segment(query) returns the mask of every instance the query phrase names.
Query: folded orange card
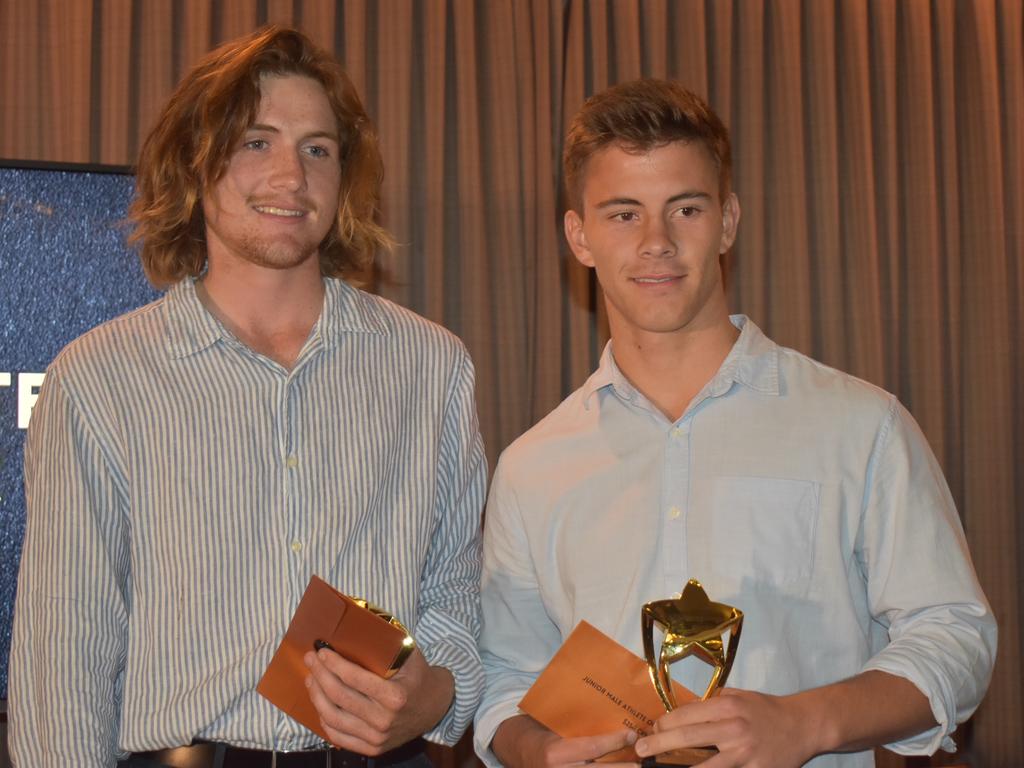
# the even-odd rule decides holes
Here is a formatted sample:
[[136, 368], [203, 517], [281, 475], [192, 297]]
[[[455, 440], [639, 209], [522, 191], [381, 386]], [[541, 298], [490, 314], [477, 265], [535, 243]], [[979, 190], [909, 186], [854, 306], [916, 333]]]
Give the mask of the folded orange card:
[[[652, 683], [646, 662], [585, 621], [580, 621], [519, 704], [520, 709], [560, 736], [573, 737], [603, 734], [628, 727], [643, 735], [650, 733], [656, 719], [665, 713], [665, 709]], [[630, 748], [603, 757], [598, 762], [627, 760], [640, 761]], [[672, 682], [677, 702], [681, 704], [696, 699], [695, 695], [677, 683]]]
[[327, 741], [327, 737], [320, 724], [320, 718], [310, 698], [305, 680], [309, 672], [303, 661], [304, 654], [314, 650], [314, 644], [320, 639], [345, 658], [383, 677], [391, 675], [408, 654], [411, 640], [405, 630], [360, 605], [352, 598], [336, 590], [317, 576], [312, 576], [281, 643], [257, 686], [257, 692], [287, 714]]

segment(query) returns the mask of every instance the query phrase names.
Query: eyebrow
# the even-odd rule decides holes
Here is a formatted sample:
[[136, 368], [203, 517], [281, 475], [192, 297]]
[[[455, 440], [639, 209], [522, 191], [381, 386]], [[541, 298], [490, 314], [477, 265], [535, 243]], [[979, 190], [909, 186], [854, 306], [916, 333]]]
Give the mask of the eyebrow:
[[[326, 138], [332, 140], [336, 143], [340, 143], [339, 137], [335, 132], [329, 131], [317, 130], [304, 135], [302, 139], [319, 138]], [[256, 131], [280, 134], [280, 130], [276, 127], [268, 124], [254, 123], [247, 128], [247, 131]]]
[[[710, 201], [713, 197], [708, 193], [695, 190], [688, 190], [673, 196], [666, 201], [666, 205], [672, 204], [686, 200], [701, 200]], [[595, 208], [600, 209], [611, 207], [624, 205], [629, 206], [641, 206], [642, 204], [639, 200], [628, 198], [611, 198], [595, 205]]]

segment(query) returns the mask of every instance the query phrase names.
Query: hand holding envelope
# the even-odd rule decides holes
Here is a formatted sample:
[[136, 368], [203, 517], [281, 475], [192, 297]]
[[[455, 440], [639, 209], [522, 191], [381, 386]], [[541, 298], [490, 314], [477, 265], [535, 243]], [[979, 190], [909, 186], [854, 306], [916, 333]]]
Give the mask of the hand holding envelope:
[[[710, 601], [700, 583], [692, 579], [678, 597], [646, 604], [640, 614], [646, 660], [639, 658], [583, 620], [576, 627], [520, 703], [519, 708], [559, 736], [567, 738], [613, 732], [627, 726], [642, 736], [648, 735], [662, 714], [699, 698], [669, 677], [669, 664], [692, 655], [712, 666], [714, 672], [701, 699], [707, 699], [724, 684], [735, 656], [743, 615], [738, 609]], [[695, 765], [717, 754], [713, 748], [675, 750], [658, 756], [656, 765]], [[596, 762], [640, 761], [633, 747], [600, 758]], [[659, 626], [665, 634], [659, 652], [653, 636]], [[729, 643], [723, 641], [728, 631]], [[648, 757], [644, 765], [653, 764]]]
[[311, 674], [309, 680], [309, 696], [320, 716], [322, 726], [331, 743], [364, 755], [377, 755], [399, 746], [429, 730], [438, 723], [449, 707], [454, 693], [454, 679], [447, 669], [430, 666], [422, 654], [416, 651], [393, 677], [384, 679], [347, 660], [342, 656], [327, 649], [305, 655]]
[[277, 707], [325, 740], [329, 740], [321, 724], [321, 717], [310, 697], [305, 681], [309, 674], [304, 658], [320, 641], [342, 657], [381, 678], [391, 677], [409, 657], [415, 645], [409, 632], [392, 617], [338, 591], [314, 575], [310, 581], [281, 643], [257, 687], [257, 691]]
[[[587, 736], [630, 728], [642, 735], [650, 733], [656, 720], [665, 710], [653, 685], [646, 662], [585, 621], [580, 621], [520, 703], [518, 708], [561, 737]], [[599, 758], [596, 762], [640, 762], [639, 758], [631, 747]], [[674, 681], [673, 691], [677, 701], [683, 703], [696, 699], [695, 695]]]

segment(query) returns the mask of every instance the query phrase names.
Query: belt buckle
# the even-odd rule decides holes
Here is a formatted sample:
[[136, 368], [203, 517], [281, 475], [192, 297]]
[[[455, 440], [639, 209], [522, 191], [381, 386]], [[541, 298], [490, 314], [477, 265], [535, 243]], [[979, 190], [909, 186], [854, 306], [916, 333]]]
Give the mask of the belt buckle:
[[[309, 751], [322, 751], [325, 759], [324, 768], [332, 768], [332, 748], [330, 744], [323, 740], [321, 744]], [[294, 751], [286, 750], [284, 751], [273, 749], [271, 753], [271, 768], [277, 768], [278, 754], [298, 754], [305, 750]]]

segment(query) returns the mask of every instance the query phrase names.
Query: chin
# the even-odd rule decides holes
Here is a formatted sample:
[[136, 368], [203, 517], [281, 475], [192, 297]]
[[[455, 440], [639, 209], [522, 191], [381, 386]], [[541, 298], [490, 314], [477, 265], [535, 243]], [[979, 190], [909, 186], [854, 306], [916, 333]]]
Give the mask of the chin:
[[665, 316], [644, 318], [635, 324], [638, 328], [651, 333], [671, 333], [684, 330], [692, 323], [693, 317], [683, 316], [666, 317]]
[[301, 266], [312, 258], [316, 258], [318, 251], [317, 245], [277, 245], [268, 247], [261, 244], [245, 249], [244, 253], [247, 260], [256, 265], [272, 269], [285, 270]]

